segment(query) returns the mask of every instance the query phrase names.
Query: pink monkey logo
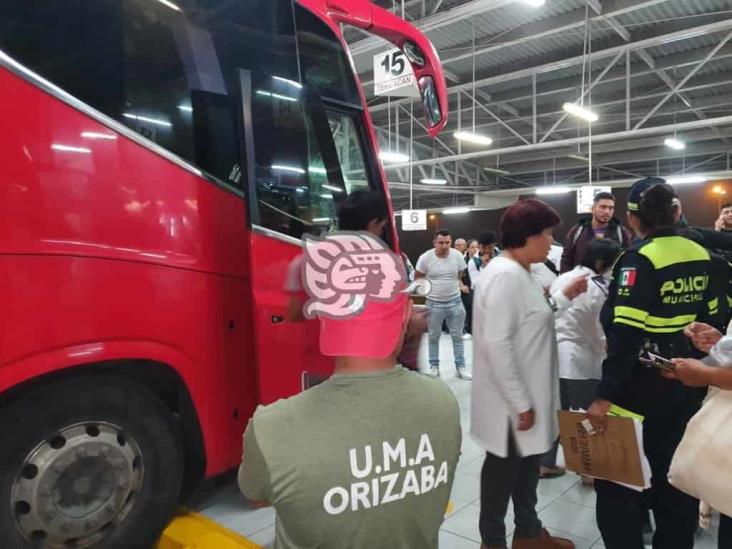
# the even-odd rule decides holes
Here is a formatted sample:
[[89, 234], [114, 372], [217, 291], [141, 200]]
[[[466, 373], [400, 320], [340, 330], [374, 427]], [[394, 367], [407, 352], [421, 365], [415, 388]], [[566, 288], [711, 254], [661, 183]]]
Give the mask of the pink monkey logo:
[[368, 300], [389, 301], [398, 293], [404, 290], [406, 275], [401, 258], [388, 249], [384, 242], [370, 233], [352, 232], [340, 232], [320, 238], [304, 235], [304, 267], [302, 273], [303, 284], [310, 298], [304, 308], [305, 318], [313, 318], [318, 315], [339, 319], [357, 316], [362, 312]]

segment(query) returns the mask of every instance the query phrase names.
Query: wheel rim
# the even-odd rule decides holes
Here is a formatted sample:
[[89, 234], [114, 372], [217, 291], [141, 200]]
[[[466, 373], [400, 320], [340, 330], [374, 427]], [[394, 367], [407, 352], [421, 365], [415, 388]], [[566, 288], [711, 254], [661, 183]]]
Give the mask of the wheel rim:
[[142, 487], [144, 472], [142, 456], [137, 442], [119, 426], [103, 422], [86, 422], [65, 427], [37, 446], [27, 455], [14, 481], [11, 493], [11, 505], [18, 530], [29, 541], [50, 548], [86, 547], [101, 540], [126, 517]]

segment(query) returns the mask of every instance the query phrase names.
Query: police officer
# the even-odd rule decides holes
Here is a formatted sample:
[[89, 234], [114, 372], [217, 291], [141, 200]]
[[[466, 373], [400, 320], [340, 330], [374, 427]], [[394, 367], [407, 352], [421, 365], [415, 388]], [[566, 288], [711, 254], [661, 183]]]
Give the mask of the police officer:
[[674, 189], [655, 178], [647, 178], [634, 183], [628, 198], [628, 222], [641, 241], [623, 255], [614, 268], [613, 280], [603, 316], [609, 354], [603, 365], [603, 376], [588, 414], [598, 432], [604, 431], [607, 413], [613, 403], [644, 416], [644, 448], [652, 469], [652, 487], [643, 494], [604, 480], [596, 482], [598, 524], [607, 549], [643, 549], [642, 524], [646, 507], [653, 510], [657, 528], [653, 542], [654, 549], [693, 549], [699, 502], [672, 487], [666, 479], [671, 459], [689, 420], [699, 408], [701, 397], [698, 389], [684, 387], [680, 382], [662, 378], [658, 370], [641, 365], [638, 355], [647, 348], [664, 357], [686, 356], [692, 351], [682, 330], [696, 319], [711, 320], [718, 312], [718, 299], [711, 294], [709, 283], [710, 255], [703, 247], [676, 234], [674, 227], [681, 213]]

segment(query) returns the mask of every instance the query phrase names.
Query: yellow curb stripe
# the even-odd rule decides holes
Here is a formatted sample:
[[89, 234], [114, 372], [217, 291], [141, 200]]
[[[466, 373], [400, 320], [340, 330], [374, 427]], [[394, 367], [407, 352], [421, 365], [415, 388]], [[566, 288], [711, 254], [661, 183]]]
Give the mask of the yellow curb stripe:
[[[201, 514], [182, 508], [163, 533], [155, 549], [262, 549], [260, 546], [229, 530]], [[449, 500], [446, 510], [446, 515], [452, 514], [455, 508], [454, 502]]]
[[214, 521], [198, 513], [182, 508], [163, 533], [155, 549], [261, 549], [260, 546], [233, 532], [223, 527]]

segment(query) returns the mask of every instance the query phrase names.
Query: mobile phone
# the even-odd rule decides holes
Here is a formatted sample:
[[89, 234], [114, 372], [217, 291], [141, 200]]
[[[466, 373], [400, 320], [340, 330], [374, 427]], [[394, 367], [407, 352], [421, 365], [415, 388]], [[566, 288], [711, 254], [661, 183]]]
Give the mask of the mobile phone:
[[674, 370], [675, 366], [673, 362], [670, 360], [650, 352], [647, 352], [647, 357], [639, 357], [640, 362], [646, 366], [655, 368], [661, 370], [665, 371], [669, 371]]

